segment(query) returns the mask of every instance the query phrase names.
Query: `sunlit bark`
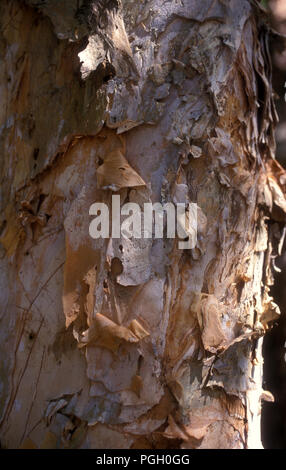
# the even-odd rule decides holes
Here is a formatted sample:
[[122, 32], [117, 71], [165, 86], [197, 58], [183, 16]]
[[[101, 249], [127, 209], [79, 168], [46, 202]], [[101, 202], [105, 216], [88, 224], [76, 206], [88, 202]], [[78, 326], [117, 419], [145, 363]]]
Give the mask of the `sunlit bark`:
[[[98, 1], [6, 1], [0, 2], [1, 99], [1, 295], [1, 442], [4, 447], [81, 448], [232, 448], [259, 447], [261, 398], [272, 399], [262, 388], [262, 338], [269, 325], [278, 316], [277, 308], [268, 294], [274, 257], [277, 253], [286, 211], [284, 171], [274, 159], [274, 126], [277, 118], [273, 107], [267, 25], [256, 2], [207, 0], [165, 1], [102, 0]], [[110, 207], [113, 193], [120, 195], [122, 203], [195, 202], [198, 206], [198, 243], [193, 250], [179, 250], [177, 239], [92, 239], [89, 234], [89, 206], [102, 201]]]

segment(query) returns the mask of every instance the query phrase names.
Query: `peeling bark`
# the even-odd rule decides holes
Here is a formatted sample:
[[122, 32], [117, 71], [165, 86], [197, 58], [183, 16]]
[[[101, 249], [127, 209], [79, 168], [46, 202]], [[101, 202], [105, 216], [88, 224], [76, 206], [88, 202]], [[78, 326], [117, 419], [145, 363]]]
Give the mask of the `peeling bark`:
[[[3, 447], [64, 448], [260, 448], [260, 419], [262, 391], [262, 337], [280, 311], [269, 295], [274, 258], [279, 253], [286, 211], [286, 173], [275, 160], [274, 129], [276, 119], [271, 86], [271, 66], [268, 47], [269, 31], [257, 2], [215, 0], [178, 2], [118, 0], [84, 1], [4, 1], [0, 3], [1, 99], [1, 247], [1, 442]], [[111, 205], [113, 193], [121, 196], [121, 203], [172, 202], [189, 201], [198, 203], [198, 243], [194, 249], [179, 250], [175, 239], [92, 239], [89, 234], [89, 206], [96, 201]]]

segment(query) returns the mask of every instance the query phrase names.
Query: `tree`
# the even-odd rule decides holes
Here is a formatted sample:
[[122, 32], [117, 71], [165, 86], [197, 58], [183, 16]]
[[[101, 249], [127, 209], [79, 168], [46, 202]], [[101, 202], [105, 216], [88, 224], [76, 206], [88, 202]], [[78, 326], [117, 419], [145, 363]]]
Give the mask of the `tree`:
[[[262, 336], [280, 312], [269, 295], [274, 257], [278, 253], [286, 211], [284, 171], [274, 158], [274, 127], [277, 120], [273, 103], [268, 38], [270, 31], [258, 2], [209, 0], [161, 1], [103, 0], [97, 1], [1, 1], [1, 146], [2, 150], [1, 169], [1, 441], [3, 447], [180, 448], [243, 448], [260, 446], [261, 398], [272, 399], [270, 394], [262, 390]], [[89, 206], [96, 201], [110, 205], [114, 194], [121, 196], [121, 203], [196, 202], [198, 209], [198, 240], [194, 249], [180, 250], [176, 239], [92, 239], [89, 234]]]

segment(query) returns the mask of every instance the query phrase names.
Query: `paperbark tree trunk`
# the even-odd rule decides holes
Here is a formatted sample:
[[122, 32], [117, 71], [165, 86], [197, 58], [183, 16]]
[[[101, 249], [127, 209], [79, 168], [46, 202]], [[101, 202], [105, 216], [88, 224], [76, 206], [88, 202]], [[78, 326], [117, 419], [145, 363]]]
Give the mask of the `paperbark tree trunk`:
[[[284, 171], [275, 160], [273, 132], [276, 118], [272, 97], [270, 59], [268, 49], [269, 30], [258, 3], [245, 0], [135, 1], [131, 0], [5, 1], [0, 3], [1, 99], [1, 332], [1, 446], [8, 448], [243, 448], [260, 447], [261, 398], [272, 399], [262, 388], [262, 364], [261, 350], [263, 334], [279, 313], [269, 294], [274, 258], [279, 250], [286, 212]], [[121, 202], [136, 202], [143, 208], [144, 202], [195, 202], [198, 206], [198, 241], [195, 249], [179, 250], [177, 239], [92, 239], [89, 234], [89, 206], [96, 201], [111, 205], [111, 194], [121, 195]]]

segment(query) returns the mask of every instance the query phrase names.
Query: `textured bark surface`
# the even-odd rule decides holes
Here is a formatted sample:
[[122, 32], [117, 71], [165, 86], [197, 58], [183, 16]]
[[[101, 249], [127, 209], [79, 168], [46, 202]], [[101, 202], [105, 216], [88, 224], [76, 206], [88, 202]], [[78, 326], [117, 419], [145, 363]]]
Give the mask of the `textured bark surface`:
[[[0, 5], [1, 97], [1, 273], [1, 442], [3, 447], [80, 448], [232, 448], [259, 447], [261, 398], [272, 399], [262, 388], [262, 337], [279, 312], [269, 295], [274, 258], [279, 250], [286, 209], [284, 171], [274, 159], [274, 126], [277, 119], [273, 105], [267, 28], [256, 2], [212, 0], [163, 1], [103, 0], [97, 2], [83, 1], [3, 1]], [[89, 235], [89, 206], [94, 202], [111, 203], [112, 190], [112, 186], [123, 202], [196, 202], [198, 206], [198, 244], [193, 250], [179, 250], [175, 239], [93, 240]]]

